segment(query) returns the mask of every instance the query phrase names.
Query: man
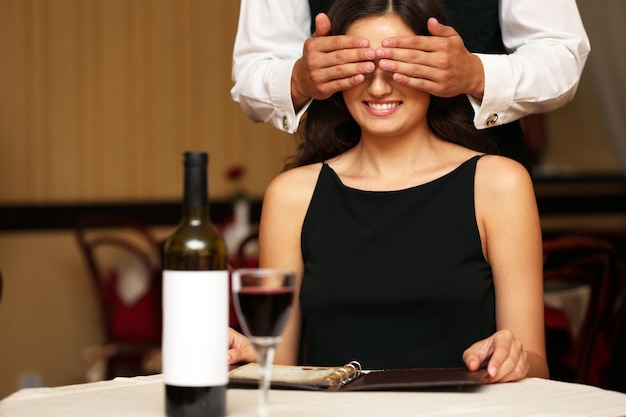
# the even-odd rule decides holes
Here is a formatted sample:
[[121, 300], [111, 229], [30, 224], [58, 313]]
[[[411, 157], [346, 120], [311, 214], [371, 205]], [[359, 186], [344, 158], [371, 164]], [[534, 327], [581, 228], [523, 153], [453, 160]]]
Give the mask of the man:
[[428, 24], [432, 37], [391, 38], [382, 48], [370, 49], [368, 39], [340, 36], [327, 36], [331, 26], [326, 16], [317, 14], [327, 10], [333, 0], [242, 0], [233, 57], [233, 77], [235, 84], [230, 93], [252, 121], [267, 123], [293, 134], [312, 99], [324, 99], [336, 92], [361, 82], [378, 65], [394, 74], [394, 79], [443, 98], [465, 93], [474, 111], [473, 123], [477, 129], [488, 129], [496, 138], [502, 154], [512, 157], [531, 168], [518, 119], [532, 113], [548, 112], [562, 106], [573, 98], [590, 49], [589, 41], [582, 24], [575, 0], [552, 0], [540, 3], [533, 0], [442, 0], [449, 12], [452, 26], [444, 26], [433, 20]]

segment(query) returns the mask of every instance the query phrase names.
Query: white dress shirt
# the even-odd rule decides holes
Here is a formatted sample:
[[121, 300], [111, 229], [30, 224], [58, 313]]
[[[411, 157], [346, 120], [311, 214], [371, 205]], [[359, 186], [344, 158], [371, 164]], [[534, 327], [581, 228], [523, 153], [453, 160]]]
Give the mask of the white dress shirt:
[[[474, 123], [478, 129], [509, 123], [529, 114], [551, 111], [570, 101], [575, 94], [590, 48], [589, 40], [584, 29], [575, 0], [500, 0], [500, 22], [503, 41], [508, 54], [476, 54], [481, 60], [484, 68], [485, 84], [483, 100], [469, 97], [475, 112]], [[296, 113], [291, 98], [291, 74], [295, 61], [302, 56], [303, 43], [310, 35], [311, 17], [307, 0], [241, 0], [238, 28], [234, 47], [232, 76], [234, 83], [231, 93], [233, 100], [239, 103], [246, 115], [254, 122], [266, 122], [279, 129], [292, 133], [297, 129], [300, 120], [308, 105]]]

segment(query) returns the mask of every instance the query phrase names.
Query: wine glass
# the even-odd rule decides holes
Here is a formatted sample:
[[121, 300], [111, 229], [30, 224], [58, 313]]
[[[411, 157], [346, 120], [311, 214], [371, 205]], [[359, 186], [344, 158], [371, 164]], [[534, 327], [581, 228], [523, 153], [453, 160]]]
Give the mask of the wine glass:
[[255, 348], [257, 361], [260, 366], [259, 397], [257, 412], [259, 417], [269, 416], [268, 397], [271, 375], [271, 368], [274, 357], [275, 349], [281, 339], [281, 335], [291, 310], [294, 288], [295, 274], [290, 271], [275, 269], [263, 269], [253, 268], [234, 270], [232, 277], [232, 289], [235, 309], [244, 334], [249, 338]]

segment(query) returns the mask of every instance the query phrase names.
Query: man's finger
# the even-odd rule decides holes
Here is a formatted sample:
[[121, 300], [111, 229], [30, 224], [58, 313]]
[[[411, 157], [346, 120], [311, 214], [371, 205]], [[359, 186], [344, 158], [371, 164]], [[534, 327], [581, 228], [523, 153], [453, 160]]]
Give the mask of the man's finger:
[[325, 36], [329, 35], [331, 28], [331, 23], [328, 17], [325, 13], [319, 13], [315, 18], [315, 31], [312, 36], [313, 37]]
[[427, 27], [430, 34], [434, 36], [447, 37], [458, 35], [455, 29], [449, 26], [444, 25], [438, 22], [437, 18], [430, 17], [427, 23]]

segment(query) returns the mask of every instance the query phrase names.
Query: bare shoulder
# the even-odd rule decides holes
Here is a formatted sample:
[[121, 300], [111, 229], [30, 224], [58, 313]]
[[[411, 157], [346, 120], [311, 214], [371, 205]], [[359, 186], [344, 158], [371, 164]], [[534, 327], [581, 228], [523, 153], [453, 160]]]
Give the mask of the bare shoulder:
[[539, 217], [533, 184], [530, 175], [524, 166], [513, 160], [502, 156], [485, 155], [478, 161], [475, 178], [475, 210], [486, 255], [490, 262], [494, 260], [494, 255], [502, 251], [494, 252], [494, 245], [503, 248], [503, 240], [508, 242], [515, 236], [520, 239], [529, 239], [530, 245], [524, 244], [529, 248], [537, 242], [534, 238], [529, 237], [527, 233], [536, 233], [540, 235]]
[[271, 181], [265, 192], [265, 200], [279, 201], [283, 204], [294, 205], [304, 204], [308, 205], [316, 185], [318, 179], [322, 164], [318, 163], [295, 168], [291, 169], [280, 174]]
[[476, 188], [477, 192], [487, 193], [490, 195], [499, 195], [504, 196], [508, 194], [517, 194], [521, 192], [528, 191], [534, 192], [531, 178], [525, 167], [516, 161], [506, 157], [495, 155], [484, 155], [478, 162], [476, 170]]

